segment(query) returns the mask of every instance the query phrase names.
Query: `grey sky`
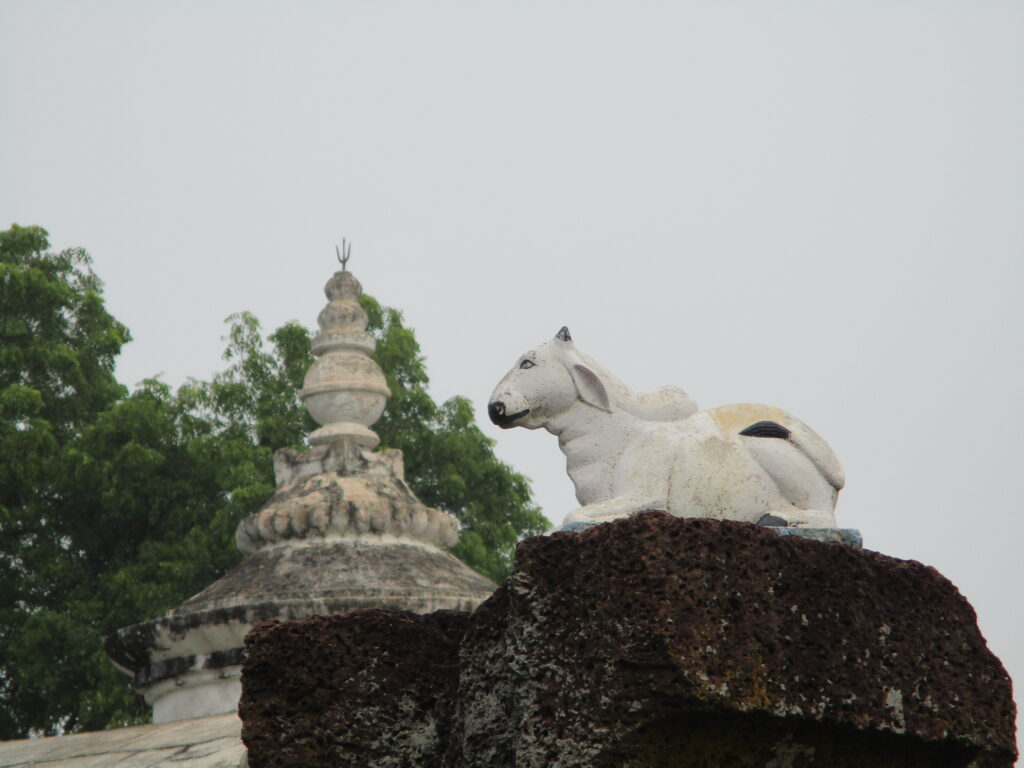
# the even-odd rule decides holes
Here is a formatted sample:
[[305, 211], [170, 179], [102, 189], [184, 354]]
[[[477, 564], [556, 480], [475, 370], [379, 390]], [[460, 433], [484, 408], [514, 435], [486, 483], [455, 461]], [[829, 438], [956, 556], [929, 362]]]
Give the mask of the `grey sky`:
[[370, 294], [404, 311], [427, 356], [435, 396], [468, 395], [503, 457], [533, 480], [538, 500], [556, 524], [576, 504], [555, 440], [544, 432], [499, 431], [485, 422], [486, 397], [518, 354], [568, 324], [578, 345], [636, 388], [681, 384], [704, 406], [762, 401], [791, 410], [833, 443], [849, 479], [836, 512], [843, 525], [860, 528], [869, 548], [935, 565], [974, 603], [984, 633], [1015, 679], [1024, 679], [1020, 479], [1024, 335], [1024, 4], [1017, 2], [734, 2], [722, 3], [0, 2], [0, 223], [41, 224], [57, 246], [82, 245], [92, 253], [113, 313], [133, 330], [118, 371], [128, 384], [159, 372], [172, 384], [219, 369], [225, 315], [248, 308], [270, 329], [291, 318], [313, 324], [341, 237], [355, 241], [351, 266]]

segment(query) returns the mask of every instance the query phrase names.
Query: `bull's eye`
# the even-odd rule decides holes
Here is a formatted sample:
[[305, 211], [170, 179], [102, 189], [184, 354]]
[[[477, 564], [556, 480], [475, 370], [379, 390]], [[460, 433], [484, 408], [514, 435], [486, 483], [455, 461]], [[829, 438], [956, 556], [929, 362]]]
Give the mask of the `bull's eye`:
[[519, 366], [520, 369], [527, 369], [535, 367], [535, 363], [528, 359], [524, 359]]

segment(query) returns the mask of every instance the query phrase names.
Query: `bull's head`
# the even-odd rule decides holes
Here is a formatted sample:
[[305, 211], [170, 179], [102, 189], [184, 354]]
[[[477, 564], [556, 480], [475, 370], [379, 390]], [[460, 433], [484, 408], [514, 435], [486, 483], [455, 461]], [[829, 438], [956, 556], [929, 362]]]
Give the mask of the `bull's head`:
[[584, 364], [574, 346], [567, 327], [563, 327], [554, 338], [523, 354], [498, 384], [491, 396], [488, 408], [489, 417], [493, 423], [503, 428], [518, 426], [533, 429], [546, 426], [550, 419], [568, 409], [579, 400], [605, 411], [610, 411], [608, 394], [599, 377]]

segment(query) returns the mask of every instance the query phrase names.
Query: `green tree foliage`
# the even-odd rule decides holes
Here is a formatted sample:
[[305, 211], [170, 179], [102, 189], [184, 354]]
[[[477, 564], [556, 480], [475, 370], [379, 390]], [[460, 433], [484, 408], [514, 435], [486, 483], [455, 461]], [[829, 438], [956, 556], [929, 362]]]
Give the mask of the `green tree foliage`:
[[[66, 668], [100, 680], [103, 663], [100, 639], [77, 614], [88, 613], [95, 597], [82, 592], [78, 576], [97, 569], [104, 555], [87, 551], [81, 544], [81, 536], [95, 538], [88, 499], [67, 495], [71, 447], [90, 427], [97, 416], [126, 394], [113, 375], [114, 360], [129, 332], [103, 309], [100, 281], [91, 272], [87, 255], [81, 249], [46, 255], [47, 233], [41, 227], [14, 227], [0, 234], [0, 701], [0, 736], [9, 737], [56, 725], [51, 692], [58, 691]], [[76, 713], [91, 709], [88, 693], [81, 693], [83, 701], [69, 708]], [[108, 702], [114, 711], [132, 699], [122, 691], [121, 700]], [[92, 697], [111, 695], [103, 685], [93, 685]]]
[[[272, 455], [279, 447], [300, 447], [314, 424], [296, 397], [311, 358], [309, 331], [295, 323], [285, 325], [263, 340], [256, 318], [246, 313], [231, 317], [223, 370], [208, 381], [191, 381], [176, 392], [152, 379], [130, 393], [115, 380], [114, 361], [129, 332], [107, 312], [87, 254], [79, 249], [46, 254], [47, 233], [38, 227], [16, 227], [0, 234], [0, 739], [109, 727], [145, 721], [149, 711], [131, 691], [129, 678], [112, 667], [103, 650], [103, 638], [118, 628], [159, 616], [217, 579], [242, 558], [234, 546], [234, 529], [244, 516], [257, 510], [273, 491]], [[475, 426], [469, 402], [459, 397], [437, 405], [427, 393], [427, 376], [415, 337], [398, 312], [364, 296], [382, 367], [394, 396], [376, 428], [385, 446], [405, 450], [408, 481], [424, 502], [453, 512], [464, 525], [456, 555], [496, 581], [507, 574], [515, 541], [548, 526], [531, 499], [528, 483], [493, 456], [491, 441]]]

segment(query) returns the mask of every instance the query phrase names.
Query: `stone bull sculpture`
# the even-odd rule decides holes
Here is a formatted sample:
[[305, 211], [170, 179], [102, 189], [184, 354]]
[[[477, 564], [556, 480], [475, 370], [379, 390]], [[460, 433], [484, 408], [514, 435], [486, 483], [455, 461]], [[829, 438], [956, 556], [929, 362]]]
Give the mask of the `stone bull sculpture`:
[[698, 412], [695, 401], [678, 387], [664, 387], [648, 393], [635, 393], [577, 348], [565, 327], [554, 338], [523, 354], [495, 388], [488, 407], [491, 421], [501, 427], [544, 428], [557, 436], [581, 507], [567, 515], [565, 523], [611, 520], [647, 509], [660, 509], [681, 517], [702, 517], [774, 525], [835, 528], [834, 505], [844, 482], [843, 470], [829, 446], [808, 426], [779, 408], [741, 403]]

